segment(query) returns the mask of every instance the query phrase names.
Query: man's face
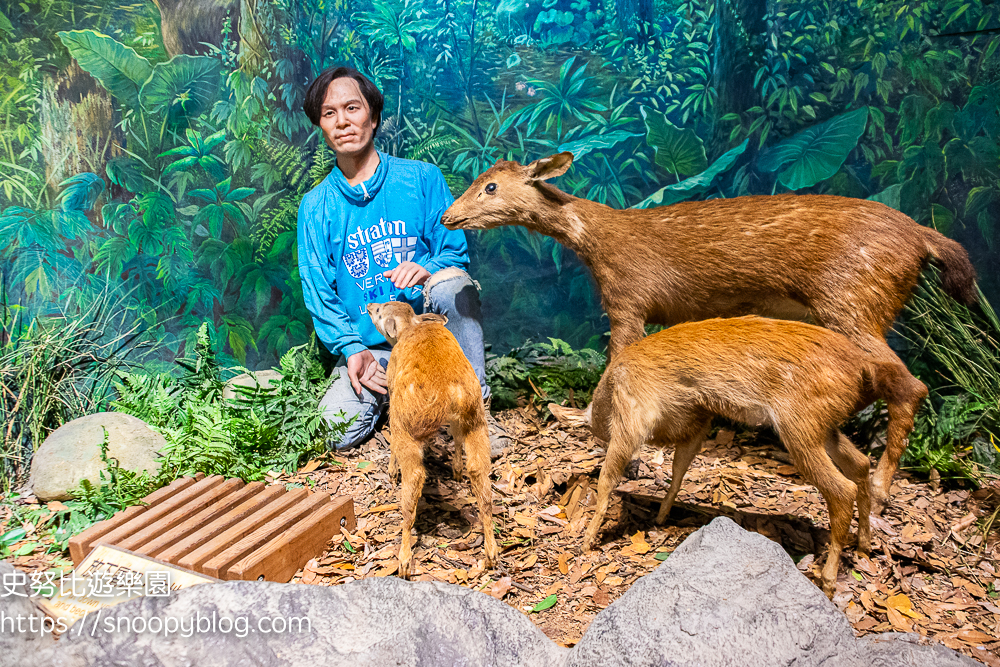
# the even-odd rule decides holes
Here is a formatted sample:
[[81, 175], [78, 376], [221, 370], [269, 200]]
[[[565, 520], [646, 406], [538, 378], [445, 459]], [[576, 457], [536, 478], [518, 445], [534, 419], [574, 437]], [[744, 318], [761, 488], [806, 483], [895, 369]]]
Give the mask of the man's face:
[[329, 146], [339, 155], [356, 155], [366, 150], [371, 143], [375, 129], [375, 125], [370, 118], [370, 109], [355, 80], [348, 77], [333, 79], [329, 85], [321, 108], [320, 127]]

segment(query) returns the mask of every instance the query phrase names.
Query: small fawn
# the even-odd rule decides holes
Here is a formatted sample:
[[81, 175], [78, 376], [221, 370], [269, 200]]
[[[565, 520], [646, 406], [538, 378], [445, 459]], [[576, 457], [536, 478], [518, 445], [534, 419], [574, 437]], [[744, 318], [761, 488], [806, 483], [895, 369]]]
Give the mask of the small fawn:
[[[609, 361], [623, 349], [643, 337], [645, 322], [670, 326], [682, 322], [753, 314], [788, 319], [806, 319], [843, 335], [874, 358], [904, 366], [885, 341], [885, 335], [905, 303], [930, 258], [941, 264], [944, 289], [965, 304], [976, 301], [975, 272], [963, 246], [882, 203], [845, 197], [810, 195], [760, 196], [685, 202], [659, 208], [618, 210], [564, 193], [543, 181], [564, 174], [572, 164], [573, 154], [564, 152], [525, 165], [501, 160], [481, 175], [445, 213], [441, 222], [449, 229], [488, 229], [501, 225], [519, 225], [551, 237], [575, 252], [592, 272], [610, 321]], [[873, 479], [873, 503], [878, 513], [884, 508], [895, 471], [906, 443], [905, 439], [887, 447]]]
[[483, 526], [486, 567], [495, 567], [498, 557], [498, 549], [492, 527], [492, 494], [490, 482], [490, 447], [484, 403], [479, 382], [473, 369], [453, 335], [445, 327], [447, 317], [435, 314], [416, 315], [410, 305], [401, 301], [367, 305], [367, 311], [377, 329], [393, 347], [386, 371], [389, 396], [389, 415], [392, 434], [389, 473], [394, 479], [397, 469], [401, 474], [400, 509], [402, 516], [402, 540], [398, 556], [400, 577], [409, 578], [412, 566], [412, 532], [418, 502], [426, 475], [423, 458], [425, 444], [446, 423], [454, 439], [453, 472], [455, 480], [461, 480], [463, 470], [463, 447], [468, 461], [468, 472]]
[[886, 401], [889, 415], [888, 446], [899, 445], [913, 429], [913, 418], [928, 390], [899, 364], [872, 359], [842, 335], [809, 324], [750, 316], [680, 324], [645, 338], [620, 351], [606, 369], [592, 398], [592, 427], [594, 436], [607, 444], [607, 455], [600, 473], [596, 511], [584, 538], [584, 549], [593, 549], [612, 493], [633, 456], [647, 439], [657, 446], [674, 445], [672, 482], [655, 521], [665, 521], [689, 466], [700, 449], [716, 414], [751, 425], [766, 424], [777, 432], [803, 477], [818, 488], [828, 506], [832, 536], [822, 575], [823, 591], [832, 598], [842, 549], [847, 541], [855, 500], [858, 507], [858, 552], [868, 553], [871, 537], [870, 520], [869, 461], [838, 429], [839, 423], [880, 397]]

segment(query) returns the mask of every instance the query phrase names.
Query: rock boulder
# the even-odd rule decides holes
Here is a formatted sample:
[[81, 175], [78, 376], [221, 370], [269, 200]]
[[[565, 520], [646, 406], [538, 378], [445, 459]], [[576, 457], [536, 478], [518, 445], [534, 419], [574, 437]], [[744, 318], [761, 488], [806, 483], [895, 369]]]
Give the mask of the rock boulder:
[[[395, 578], [366, 579], [335, 587], [257, 582], [233, 582], [197, 585], [164, 598], [138, 598], [103, 611], [100, 619], [86, 619], [71, 627], [58, 644], [25, 648], [27, 640], [9, 650], [11, 656], [31, 654], [34, 667], [82, 667], [92, 665], [124, 664], [152, 667], [238, 667], [258, 665], [281, 667], [364, 667], [377, 665], [575, 667], [620, 666], [639, 667], [783, 666], [808, 667], [975, 667], [979, 664], [941, 645], [928, 645], [917, 636], [889, 634], [856, 638], [845, 616], [797, 570], [788, 555], [769, 539], [743, 530], [727, 518], [719, 518], [689, 537], [658, 569], [637, 581], [620, 599], [596, 616], [581, 641], [571, 650], [554, 645], [523, 613], [482, 593], [450, 584], [406, 581]], [[175, 628], [167, 634], [164, 619], [175, 619]]]
[[78, 418], [63, 425], [48, 436], [33, 456], [28, 486], [36, 497], [43, 501], [70, 499], [70, 492], [76, 489], [84, 478], [96, 487], [101, 484], [100, 473], [105, 467], [99, 453], [107, 430], [109, 444], [108, 457], [117, 459], [121, 468], [135, 472], [148, 471], [152, 476], [159, 471], [158, 451], [167, 444], [165, 439], [141, 420], [123, 413], [105, 412]]
[[265, 390], [269, 389], [274, 381], [282, 379], [282, 374], [276, 370], [263, 370], [250, 373], [244, 373], [231, 378], [226, 384], [223, 391], [223, 396], [225, 400], [232, 400], [237, 396], [233, 386], [254, 387], [258, 385]]

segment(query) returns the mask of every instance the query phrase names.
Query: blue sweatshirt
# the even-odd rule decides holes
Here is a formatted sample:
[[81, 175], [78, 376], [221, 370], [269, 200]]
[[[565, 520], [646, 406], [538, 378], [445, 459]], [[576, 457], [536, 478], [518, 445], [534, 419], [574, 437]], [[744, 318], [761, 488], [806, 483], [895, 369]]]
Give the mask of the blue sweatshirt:
[[371, 347], [385, 346], [386, 341], [373, 325], [365, 309], [368, 303], [383, 303], [392, 300], [409, 302], [419, 314], [422, 310], [422, 286], [400, 290], [381, 274], [405, 261], [417, 262], [432, 273], [449, 266], [468, 270], [469, 261], [466, 235], [462, 230], [448, 231], [439, 221], [453, 200], [440, 169], [429, 163], [398, 158], [379, 152], [380, 164], [370, 179], [352, 187], [337, 167], [317, 186], [303, 197], [298, 213], [298, 262], [305, 303], [312, 316], [317, 336], [333, 354], [347, 357]]

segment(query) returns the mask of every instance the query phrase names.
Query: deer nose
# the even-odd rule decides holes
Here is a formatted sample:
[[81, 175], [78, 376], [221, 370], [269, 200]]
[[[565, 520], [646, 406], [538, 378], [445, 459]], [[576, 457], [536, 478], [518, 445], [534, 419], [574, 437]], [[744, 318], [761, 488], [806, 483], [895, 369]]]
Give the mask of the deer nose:
[[441, 221], [444, 226], [450, 230], [458, 229], [460, 225], [464, 219], [459, 218], [453, 215], [443, 214]]

